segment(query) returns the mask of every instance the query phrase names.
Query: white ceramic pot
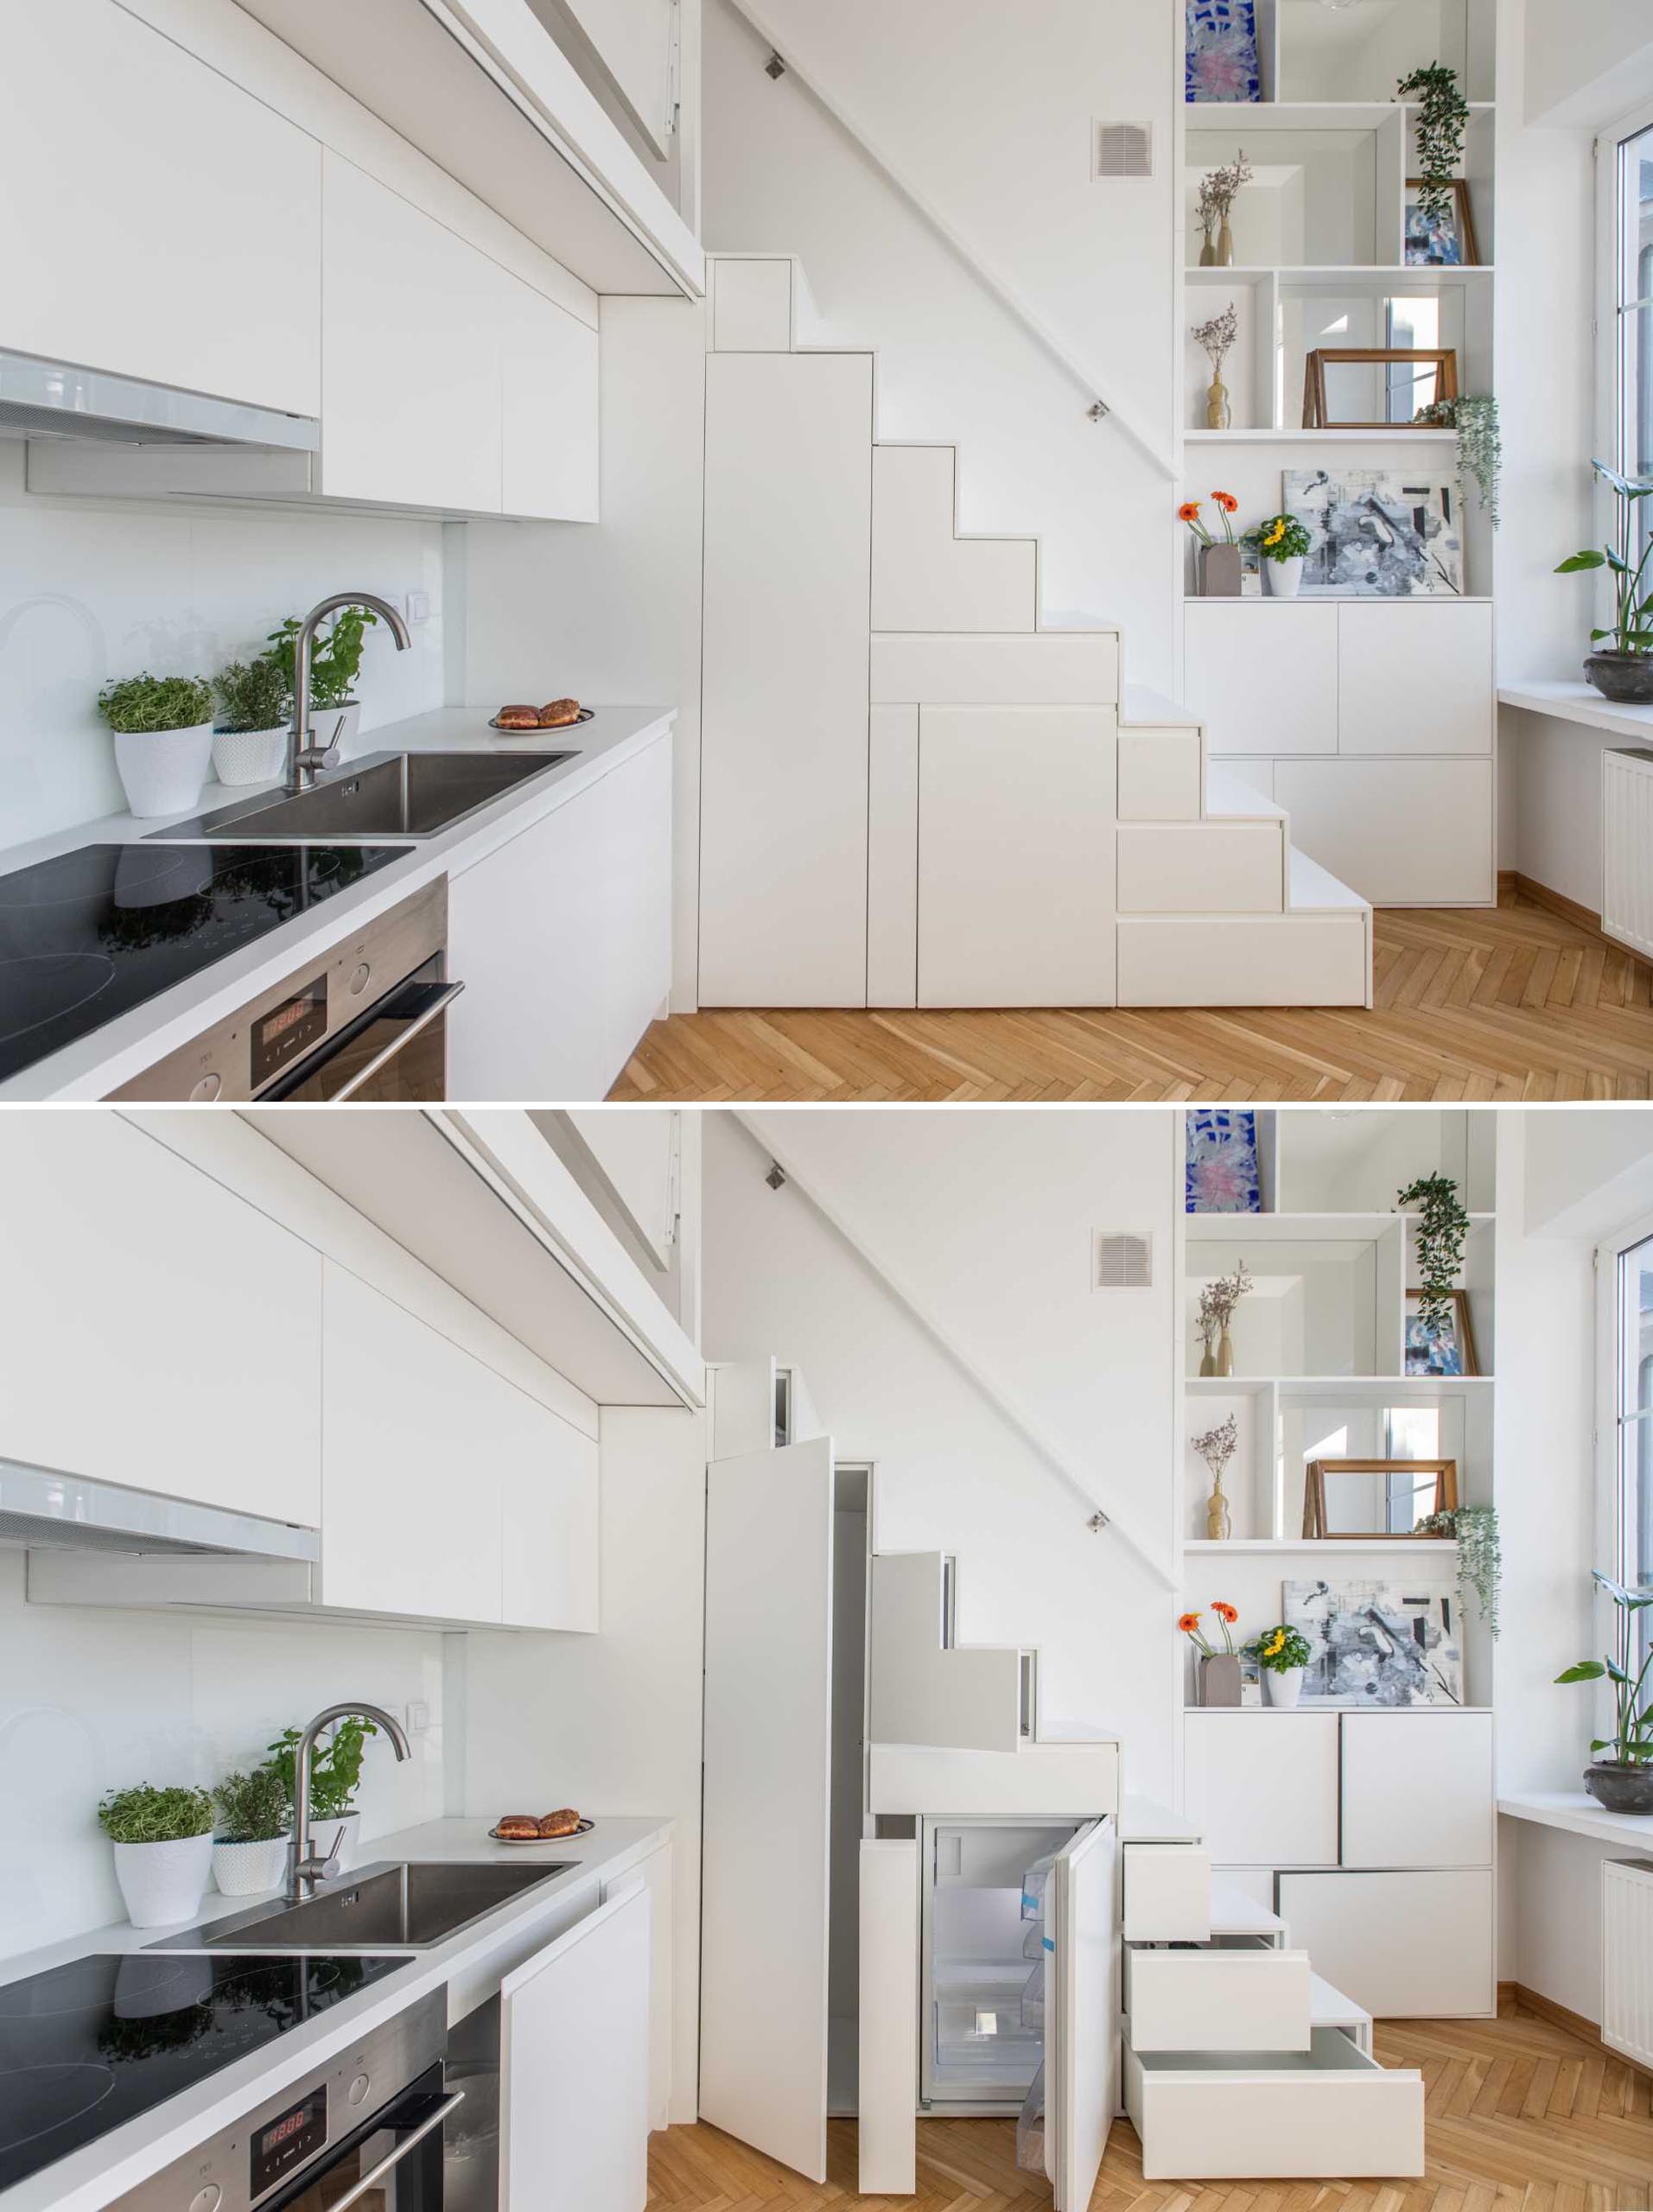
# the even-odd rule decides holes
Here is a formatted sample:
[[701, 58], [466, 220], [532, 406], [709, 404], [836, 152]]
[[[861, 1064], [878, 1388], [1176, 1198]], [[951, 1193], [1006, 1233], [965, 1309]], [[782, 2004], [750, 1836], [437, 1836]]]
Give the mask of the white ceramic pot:
[[148, 817], [187, 812], [195, 805], [207, 779], [213, 751], [213, 728], [210, 721], [188, 728], [142, 734], [114, 733], [115, 760], [131, 813], [137, 817]]
[[1281, 561], [1265, 558], [1262, 563], [1267, 595], [1286, 599], [1294, 599], [1298, 596], [1304, 557], [1298, 555]]
[[213, 1841], [211, 1866], [216, 1886], [222, 1895], [241, 1897], [264, 1894], [280, 1888], [285, 1873], [287, 1841], [284, 1836], [265, 1840], [230, 1842]]
[[249, 785], [270, 782], [280, 777], [284, 767], [289, 733], [287, 724], [256, 731], [214, 731], [212, 749], [212, 765], [218, 781], [226, 785]]
[[171, 1841], [113, 1845], [117, 1878], [133, 1926], [145, 1928], [181, 1924], [194, 1917], [212, 1872], [213, 1839], [209, 1833], [195, 1837]]
[[1262, 1669], [1265, 1701], [1268, 1706], [1279, 1709], [1294, 1709], [1299, 1705], [1302, 1686], [1307, 1669], [1299, 1667], [1284, 1670]]

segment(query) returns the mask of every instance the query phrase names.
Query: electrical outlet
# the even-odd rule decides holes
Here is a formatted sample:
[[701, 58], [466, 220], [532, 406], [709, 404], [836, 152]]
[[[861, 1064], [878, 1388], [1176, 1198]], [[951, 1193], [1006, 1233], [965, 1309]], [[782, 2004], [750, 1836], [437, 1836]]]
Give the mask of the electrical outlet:
[[427, 622], [430, 616], [429, 595], [425, 590], [410, 590], [405, 596], [404, 616], [410, 625], [418, 625]]
[[406, 1707], [405, 1726], [410, 1737], [420, 1736], [429, 1732], [430, 1726], [430, 1717], [429, 1704], [423, 1700], [411, 1700]]

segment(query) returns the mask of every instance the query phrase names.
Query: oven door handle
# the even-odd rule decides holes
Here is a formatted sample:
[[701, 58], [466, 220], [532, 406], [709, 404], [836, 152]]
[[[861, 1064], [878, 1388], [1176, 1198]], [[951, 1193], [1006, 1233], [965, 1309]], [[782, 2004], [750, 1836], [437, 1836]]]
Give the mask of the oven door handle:
[[442, 2126], [451, 2111], [464, 2101], [464, 2091], [454, 2091], [445, 2094], [436, 2109], [407, 2134], [394, 2152], [378, 2163], [341, 2196], [334, 2201], [329, 2212], [344, 2212], [376, 2187], [402, 2160], [430, 2133]]
[[[465, 988], [463, 982], [455, 982], [442, 988], [414, 1019], [400, 1028], [384, 1047], [333, 1095], [331, 1103], [347, 1100], [366, 1085], [414, 1039], [441, 1016]], [[343, 2212], [342, 2205], [332, 2207], [332, 2212]]]

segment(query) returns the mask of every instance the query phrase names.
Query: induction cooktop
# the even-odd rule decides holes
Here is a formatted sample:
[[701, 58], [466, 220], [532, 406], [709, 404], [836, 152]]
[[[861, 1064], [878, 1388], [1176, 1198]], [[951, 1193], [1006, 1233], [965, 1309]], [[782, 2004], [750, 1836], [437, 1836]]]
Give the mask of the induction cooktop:
[[365, 879], [412, 849], [410, 846], [143, 844], [88, 845], [0, 877], [0, 1080], [8, 1077]]
[[0, 1987], [0, 2191], [42, 2169], [407, 1966], [404, 1957], [300, 1955], [95, 1955]]

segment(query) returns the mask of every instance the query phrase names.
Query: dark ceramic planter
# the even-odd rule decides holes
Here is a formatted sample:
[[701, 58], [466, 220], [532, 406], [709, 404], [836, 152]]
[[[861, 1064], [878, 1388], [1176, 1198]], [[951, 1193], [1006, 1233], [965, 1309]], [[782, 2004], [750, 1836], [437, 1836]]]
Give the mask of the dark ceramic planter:
[[1205, 598], [1241, 596], [1242, 550], [1239, 545], [1219, 543], [1201, 548], [1200, 553], [1200, 596]]
[[1602, 651], [1588, 656], [1583, 664], [1587, 681], [1611, 702], [1625, 704], [1653, 704], [1653, 654], [1637, 654]]
[[1221, 1653], [1201, 1657], [1198, 1662], [1198, 1704], [1203, 1707], [1238, 1707], [1242, 1703], [1241, 1668], [1238, 1656]]
[[1598, 1762], [1587, 1767], [1583, 1777], [1586, 1791], [1607, 1810], [1618, 1814], [1653, 1815], [1653, 1764], [1617, 1762]]

